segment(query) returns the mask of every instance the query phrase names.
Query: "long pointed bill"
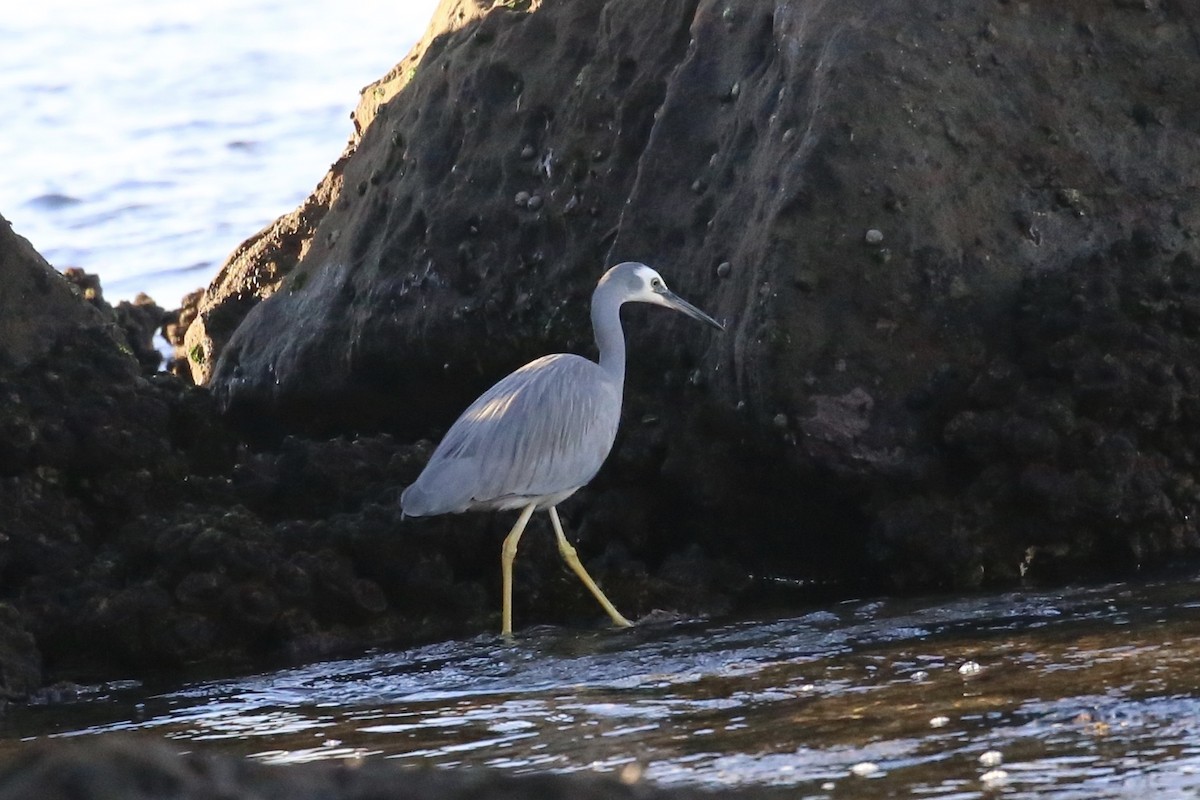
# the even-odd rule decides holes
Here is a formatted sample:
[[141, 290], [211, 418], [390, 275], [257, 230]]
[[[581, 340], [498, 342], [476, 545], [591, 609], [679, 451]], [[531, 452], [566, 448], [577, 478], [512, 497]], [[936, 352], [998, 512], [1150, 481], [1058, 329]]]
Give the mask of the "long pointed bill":
[[681, 312], [699, 321], [704, 322], [724, 332], [724, 326], [713, 318], [687, 301], [667, 290], [660, 295], [665, 305]]

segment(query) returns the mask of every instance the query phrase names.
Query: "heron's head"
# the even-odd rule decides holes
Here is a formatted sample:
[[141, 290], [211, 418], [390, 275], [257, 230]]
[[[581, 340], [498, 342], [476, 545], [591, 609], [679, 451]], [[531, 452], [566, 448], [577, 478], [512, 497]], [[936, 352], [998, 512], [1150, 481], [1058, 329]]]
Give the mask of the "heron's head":
[[612, 267], [602, 278], [599, 284], [615, 283], [621, 294], [623, 302], [644, 302], [662, 306], [679, 311], [693, 318], [723, 330], [723, 326], [710, 316], [675, 294], [668, 288], [664, 280], [656, 270], [644, 264], [636, 262], [625, 262]]

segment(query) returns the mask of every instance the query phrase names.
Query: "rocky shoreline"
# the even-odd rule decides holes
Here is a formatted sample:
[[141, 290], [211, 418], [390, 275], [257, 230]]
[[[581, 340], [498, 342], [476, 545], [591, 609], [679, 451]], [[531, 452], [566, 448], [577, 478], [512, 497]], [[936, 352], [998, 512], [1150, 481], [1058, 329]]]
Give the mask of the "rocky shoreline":
[[[821, 7], [809, 16], [765, 3], [674, 2], [638, 9], [600, 1], [531, 3], [521, 9], [446, 0], [419, 48], [362, 96], [355, 138], [307, 204], [239, 247], [213, 285], [168, 314], [147, 298], [109, 307], [94, 276], [57, 272], [5, 224], [1, 226], [0, 501], [5, 509], [0, 556], [0, 696], [18, 700], [45, 683], [201, 663], [243, 666], [264, 659], [305, 660], [370, 646], [394, 646], [494, 628], [498, 543], [508, 521], [487, 515], [402, 521], [396, 500], [458, 408], [497, 376], [543, 351], [588, 351], [586, 296], [605, 263], [628, 256], [657, 262], [677, 288], [731, 323], [726, 337], [684, 336], [668, 315], [633, 315], [626, 421], [609, 465], [564, 511], [591, 570], [621, 609], [705, 614], [855, 591], [912, 591], [1125, 573], [1200, 553], [1200, 493], [1192, 473], [1200, 454], [1200, 216], [1186, 158], [1200, 156], [1185, 105], [1200, 70], [1196, 58], [1165, 62], [1148, 42], [1187, 36], [1190, 23], [1166, 7], [1035, 10], [1023, 3]], [[595, 612], [560, 567], [548, 537], [533, 535], [518, 565], [518, 614], [523, 621], [594, 624]], [[160, 329], [178, 351], [164, 373], [151, 337]], [[1044, 83], [1065, 60], [1094, 82]], [[983, 87], [995, 93], [990, 117], [975, 113]], [[865, 91], [890, 98], [874, 108], [854, 101]], [[910, 188], [936, 179], [939, 192]]]
[[[1200, 556], [1200, 223], [1197, 22], [1171, 3], [1115, 3], [1051, 8], [1023, 2], [770, 3], [445, 0], [419, 48], [362, 96], [354, 138], [308, 202], [241, 246], [211, 286], [168, 313], [147, 298], [110, 307], [93, 275], [57, 271], [0, 219], [0, 701], [25, 702], [54, 682], [83, 683], [198, 665], [232, 671], [464, 635], [497, 627], [502, 515], [402, 520], [397, 499], [464, 402], [513, 367], [546, 351], [590, 352], [586, 298], [605, 265], [628, 257], [654, 263], [682, 293], [729, 322], [729, 335], [704, 339], [664, 316], [630, 315], [631, 367], [623, 433], [599, 478], [562, 510], [589, 570], [626, 614], [717, 614], [858, 592], [945, 590], [1128, 574]], [[396, 778], [380, 765], [272, 769], [154, 746], [102, 743], [25, 754], [0, 772], [0, 797], [109, 796], [69, 793], [70, 774], [93, 762], [113, 787], [140, 775], [193, 796], [272, 785], [266, 796], [368, 795]], [[603, 624], [561, 563], [544, 522], [534, 521], [517, 564], [516, 613], [523, 624]], [[494, 795], [669, 797], [694, 795], [578, 778], [492, 778]], [[474, 794], [466, 775], [411, 785], [413, 796]], [[160, 331], [178, 351], [164, 372], [153, 339]]]
[[[485, 515], [403, 522], [397, 499], [428, 457], [429, 441], [406, 444], [383, 432], [322, 439], [287, 436], [266, 447], [253, 447], [226, 423], [208, 392], [159, 369], [149, 335], [177, 319], [147, 300], [111, 308], [94, 277], [75, 270], [62, 278], [5, 224], [0, 239], [5, 279], [29, 276], [30, 289], [6, 319], [42, 330], [27, 352], [4, 348], [0, 390], [6, 401], [0, 448], [3, 455], [3, 599], [0, 603], [0, 691], [7, 700], [21, 700], [47, 682], [97, 680], [201, 663], [233, 670], [264, 663], [294, 663], [375, 646], [399, 646], [495, 628], [499, 588], [498, 547], [507, 521]], [[684, 549], [651, 571], [627, 552], [594, 543], [583, 527], [581, 546], [603, 555], [590, 565], [616, 599], [643, 614], [661, 606], [693, 614], [726, 609], [747, 581], [733, 566]], [[523, 550], [517, 611], [528, 624], [569, 620], [590, 626], [596, 612], [560, 568], [549, 534]]]

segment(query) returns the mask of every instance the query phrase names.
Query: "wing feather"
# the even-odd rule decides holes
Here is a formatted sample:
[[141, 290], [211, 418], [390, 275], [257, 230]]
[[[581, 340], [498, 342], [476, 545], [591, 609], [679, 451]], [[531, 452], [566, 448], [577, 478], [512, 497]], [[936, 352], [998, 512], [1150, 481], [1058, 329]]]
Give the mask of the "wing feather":
[[508, 500], [552, 495], [583, 486], [596, 474], [611, 449], [620, 417], [621, 389], [596, 363], [576, 355], [558, 354], [537, 359], [502, 379], [467, 408], [448, 431], [415, 483], [404, 492], [401, 502], [406, 515], [422, 516], [493, 506]]

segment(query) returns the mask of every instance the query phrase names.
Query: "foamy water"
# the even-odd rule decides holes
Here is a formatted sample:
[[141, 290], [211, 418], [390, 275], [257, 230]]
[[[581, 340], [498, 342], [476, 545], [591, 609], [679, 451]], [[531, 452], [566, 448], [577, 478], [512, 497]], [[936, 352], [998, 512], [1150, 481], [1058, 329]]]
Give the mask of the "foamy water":
[[427, 26], [437, 0], [365, 0], [349, 5], [328, 0], [216, 0], [206, 3], [142, 0], [87, 3], [80, 0], [42, 0], [14, 5], [0, 16], [0, 102], [5, 110], [0, 145], [0, 213], [56, 267], [78, 266], [100, 274], [108, 300], [127, 299], [144, 290], [165, 307], [174, 307], [182, 295], [209, 282], [227, 255], [243, 240], [304, 200], [339, 154], [353, 129], [348, 115], [357, 103], [359, 89], [382, 75], [405, 56]]

